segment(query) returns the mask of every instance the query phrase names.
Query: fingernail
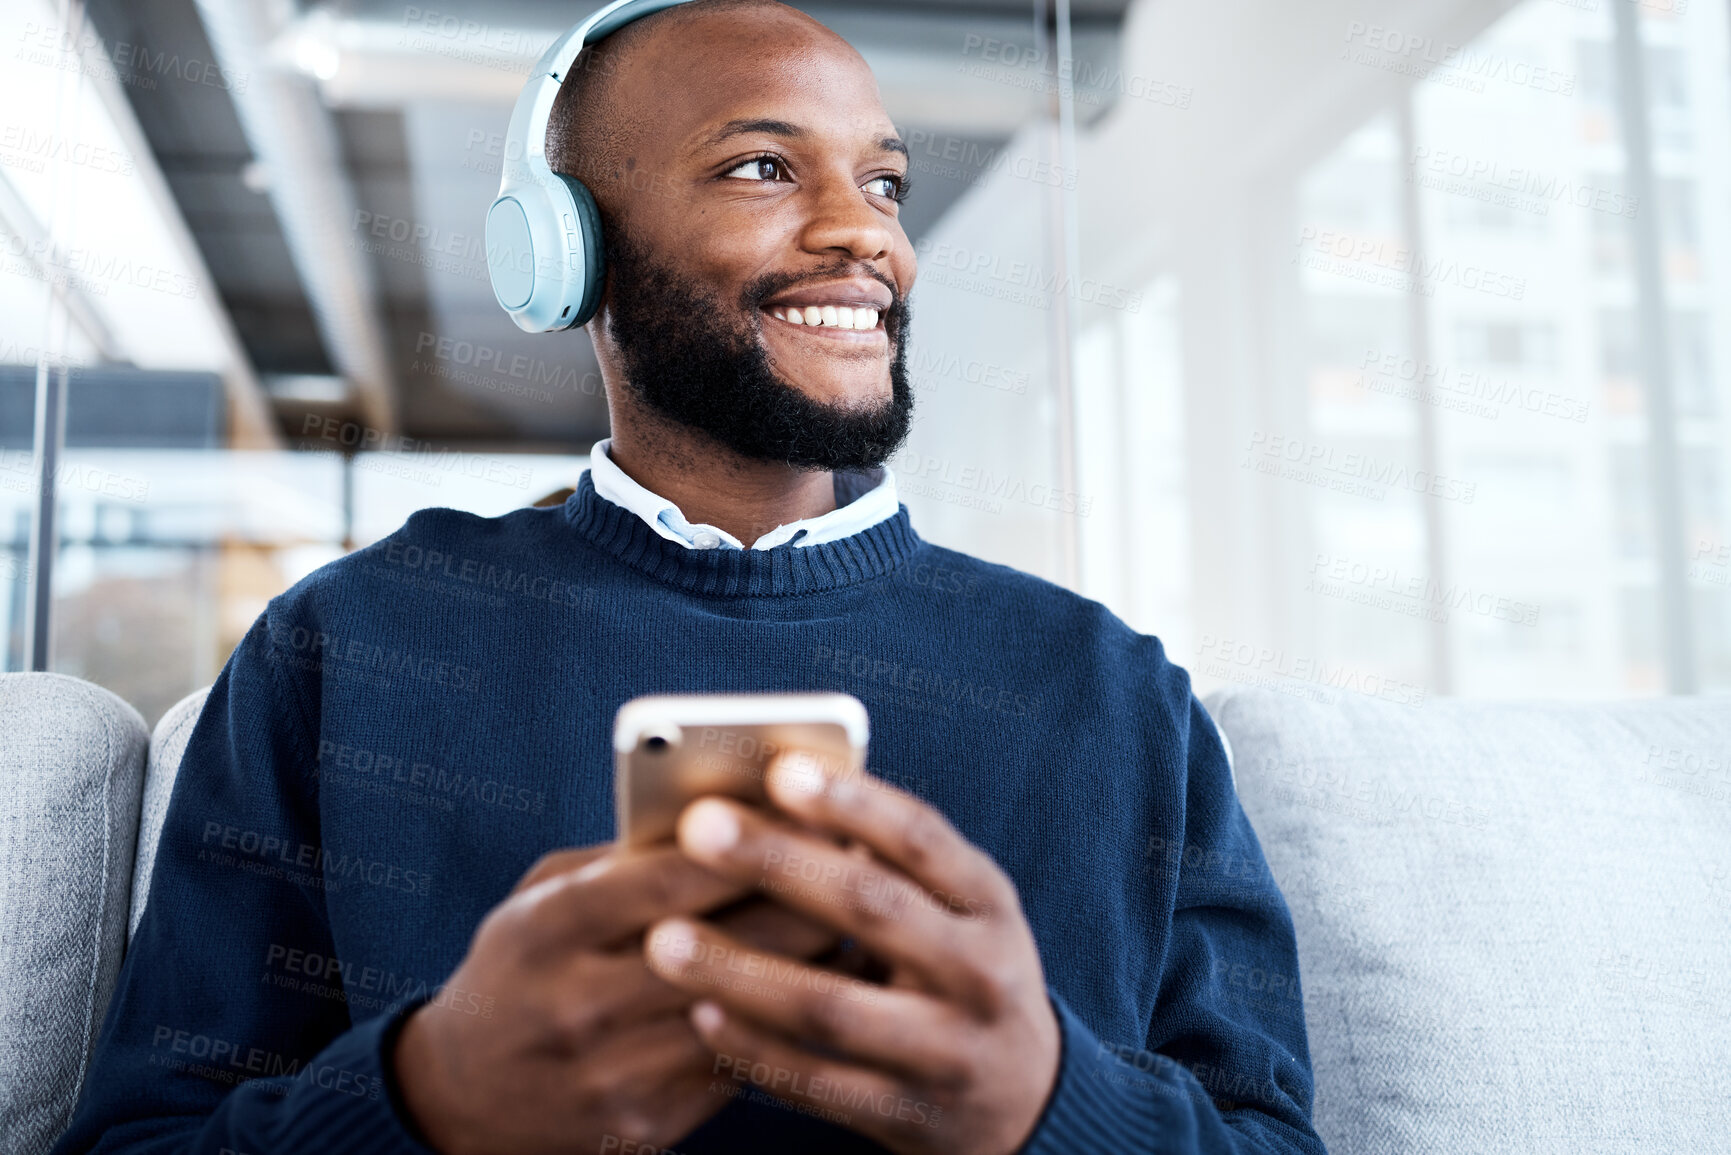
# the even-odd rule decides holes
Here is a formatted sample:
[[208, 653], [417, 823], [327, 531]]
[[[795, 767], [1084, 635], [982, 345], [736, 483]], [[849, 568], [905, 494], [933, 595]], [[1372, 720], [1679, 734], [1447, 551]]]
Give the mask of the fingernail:
[[690, 960], [694, 955], [695, 938], [688, 923], [675, 920], [668, 920], [656, 925], [649, 934], [648, 949], [655, 955], [674, 960]]
[[696, 1029], [702, 1033], [711, 1034], [719, 1030], [724, 1023], [724, 1014], [719, 1006], [710, 1001], [698, 1001], [691, 1009], [691, 1018]]
[[687, 812], [680, 826], [681, 841], [699, 854], [719, 856], [731, 850], [740, 840], [740, 828], [737, 818], [725, 804], [710, 799], [696, 802]]

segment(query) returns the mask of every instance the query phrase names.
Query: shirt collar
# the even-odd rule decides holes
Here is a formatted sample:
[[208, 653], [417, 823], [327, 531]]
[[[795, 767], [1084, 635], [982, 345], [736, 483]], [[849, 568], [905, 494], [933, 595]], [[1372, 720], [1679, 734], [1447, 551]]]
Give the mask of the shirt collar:
[[[829, 513], [781, 525], [761, 536], [750, 548], [763, 551], [788, 543], [803, 547], [841, 540], [896, 515], [899, 505], [893, 473], [885, 465], [869, 471], [839, 472], [835, 475], [837, 508]], [[744, 545], [730, 533], [713, 525], [689, 523], [675, 504], [642, 486], [612, 462], [607, 452], [611, 439], [602, 439], [592, 447], [589, 470], [591, 482], [599, 496], [635, 514], [663, 538], [694, 549], [745, 549]]]

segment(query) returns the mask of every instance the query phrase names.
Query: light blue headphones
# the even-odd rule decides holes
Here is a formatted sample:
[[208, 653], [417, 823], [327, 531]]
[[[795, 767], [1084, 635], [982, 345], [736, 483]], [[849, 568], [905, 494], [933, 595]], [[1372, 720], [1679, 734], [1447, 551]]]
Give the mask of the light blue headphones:
[[486, 246], [492, 285], [497, 301], [526, 332], [549, 332], [583, 325], [596, 312], [604, 280], [601, 222], [593, 196], [581, 181], [552, 170], [546, 158], [546, 135], [551, 112], [563, 78], [568, 76], [583, 48], [638, 19], [690, 0], [615, 0], [557, 39], [542, 55], [516, 103], [506, 136], [500, 191], [486, 215]]

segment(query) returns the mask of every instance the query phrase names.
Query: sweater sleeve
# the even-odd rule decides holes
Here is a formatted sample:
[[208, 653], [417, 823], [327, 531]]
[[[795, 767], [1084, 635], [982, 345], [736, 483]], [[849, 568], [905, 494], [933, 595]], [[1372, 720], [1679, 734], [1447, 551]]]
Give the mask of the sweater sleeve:
[[429, 1154], [408, 1130], [389, 1075], [388, 1052], [407, 1007], [399, 1006], [355, 1024], [342, 1000], [298, 988], [279, 962], [292, 950], [334, 957], [324, 898], [314, 777], [317, 665], [284, 641], [278, 601], [254, 625], [214, 684], [185, 751], [166, 816], [143, 920], [126, 956], [70, 1126], [54, 1150], [56, 1155], [82, 1152], [260, 1154], [271, 1152]]
[[1325, 1153], [1311, 1122], [1312, 1078], [1299, 986], [1297, 948], [1289, 912], [1236, 797], [1223, 744], [1210, 718], [1187, 689], [1188, 708], [1175, 710], [1185, 742], [1187, 774], [1183, 820], [1149, 847], [1154, 861], [1177, 873], [1176, 897], [1162, 960], [1156, 1003], [1143, 1047], [1101, 1040], [1055, 992], [1050, 995], [1061, 1026], [1062, 1052], [1057, 1083], [1023, 1155], [1055, 1155], [1077, 1151], [1208, 1153]]

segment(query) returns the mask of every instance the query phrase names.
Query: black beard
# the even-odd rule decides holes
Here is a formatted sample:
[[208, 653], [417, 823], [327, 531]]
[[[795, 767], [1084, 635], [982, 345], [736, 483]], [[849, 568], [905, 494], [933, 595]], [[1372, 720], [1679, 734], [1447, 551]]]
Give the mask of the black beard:
[[768, 275], [746, 286], [738, 305], [754, 322], [742, 330], [728, 325], [717, 294], [657, 262], [616, 228], [604, 229], [612, 337], [621, 353], [629, 389], [654, 413], [704, 434], [745, 458], [825, 471], [868, 469], [883, 464], [905, 440], [911, 425], [913, 399], [905, 368], [906, 305], [898, 295], [883, 315], [891, 350], [891, 400], [869, 408], [845, 408], [815, 401], [776, 374], [760, 339], [763, 301], [812, 276]]

